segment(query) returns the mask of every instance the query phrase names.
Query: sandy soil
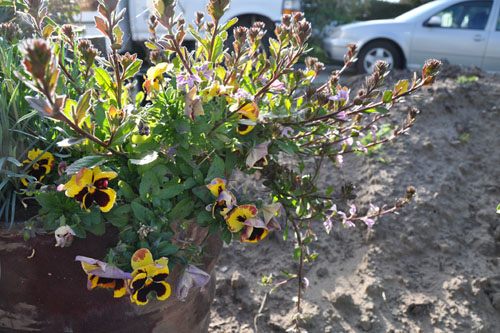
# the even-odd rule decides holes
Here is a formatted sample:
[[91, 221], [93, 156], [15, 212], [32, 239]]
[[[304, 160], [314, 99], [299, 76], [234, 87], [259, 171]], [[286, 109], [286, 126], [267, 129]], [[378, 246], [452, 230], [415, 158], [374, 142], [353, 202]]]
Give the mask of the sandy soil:
[[[409, 136], [401, 137], [372, 156], [348, 156], [342, 169], [332, 166], [325, 168], [322, 180], [327, 186], [354, 183], [357, 198], [339, 205], [353, 204], [366, 209], [370, 203], [391, 205], [395, 198], [403, 196], [407, 186], [412, 185], [417, 189], [415, 200], [398, 214], [380, 218], [372, 229], [361, 226], [349, 230], [337, 224], [329, 236], [324, 231], [320, 220], [315, 228], [319, 239], [312, 247], [321, 255], [316, 262], [305, 267], [306, 276], [311, 282], [303, 297], [303, 312], [309, 316], [303, 327], [308, 332], [500, 332], [500, 216], [495, 213], [500, 197], [500, 74], [487, 74], [477, 69], [446, 66], [435, 85], [397, 107], [392, 121], [397, 122], [413, 106], [419, 107], [421, 113]], [[211, 313], [210, 332], [283, 332], [291, 326], [297, 285], [296, 281], [266, 296], [268, 288], [257, 285], [262, 275], [273, 273], [275, 283], [281, 281], [280, 268], [293, 272], [298, 266], [291, 255], [294, 244], [292, 237], [285, 243], [278, 232], [256, 245], [234, 243], [224, 249], [217, 268], [217, 292]], [[479, 76], [476, 82], [458, 83], [458, 75]], [[359, 86], [363, 78], [357, 76], [346, 79], [351, 87]], [[410, 78], [412, 73], [405, 71], [390, 74], [394, 78]]]

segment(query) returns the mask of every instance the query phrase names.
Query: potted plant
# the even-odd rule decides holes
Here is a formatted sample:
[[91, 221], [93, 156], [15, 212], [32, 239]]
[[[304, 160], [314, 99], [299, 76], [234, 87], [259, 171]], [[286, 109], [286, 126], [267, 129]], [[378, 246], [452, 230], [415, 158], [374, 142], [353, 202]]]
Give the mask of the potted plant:
[[[285, 15], [275, 31], [268, 50], [262, 50], [261, 40], [265, 33], [265, 26], [258, 21], [251, 28], [235, 27], [236, 19], [221, 25], [220, 20], [229, 5], [229, 0], [210, 0], [207, 6], [208, 22], [200, 12], [195, 22], [188, 24], [180, 17], [174, 17], [175, 0], [157, 0], [151, 5], [150, 29], [153, 36], [145, 43], [150, 51], [151, 65], [144, 76], [143, 91], [137, 91], [134, 83], [143, 63], [136, 55], [119, 53], [123, 35], [118, 25], [124, 14], [116, 11], [118, 0], [99, 0], [99, 16], [95, 18], [96, 26], [109, 40], [111, 48], [107, 54], [101, 54], [86, 40], [79, 39], [73, 26], [58, 26], [46, 18], [45, 1], [25, 0], [24, 13], [33, 23], [35, 38], [23, 41], [23, 65], [16, 74], [31, 88], [32, 94], [26, 98], [32, 108], [53, 123], [62, 139], [58, 139], [56, 148], [39, 149], [30, 154], [23, 167], [32, 167], [31, 178], [24, 180], [40, 205], [39, 214], [26, 224], [25, 237], [30, 238], [40, 220], [46, 232], [54, 233], [59, 251], [52, 256], [63, 272], [69, 264], [77, 268], [90, 289], [113, 289], [112, 293], [91, 292], [85, 295], [84, 304], [90, 308], [84, 311], [74, 306], [75, 312], [86, 312], [82, 317], [96, 325], [119, 311], [123, 316], [112, 317], [131, 328], [140, 314], [161, 323], [150, 328], [165, 329], [169, 319], [154, 313], [178, 312], [178, 320], [196, 308], [196, 301], [182, 308], [172, 298], [189, 301], [190, 288], [206, 286], [220, 246], [216, 240], [258, 243], [272, 232], [281, 232], [286, 240], [291, 230], [296, 242], [294, 253], [300, 263], [298, 272], [286, 281], [298, 281], [298, 310], [300, 314], [300, 295], [303, 284], [302, 265], [315, 259], [316, 255], [306, 250], [313, 239], [310, 229], [311, 221], [322, 220], [328, 233], [335, 219], [349, 228], [360, 222], [371, 227], [376, 218], [393, 212], [407, 203], [415, 191], [411, 189], [391, 207], [372, 207], [366, 215], [357, 214], [355, 207], [337, 207], [330, 188], [317, 182], [322, 164], [330, 159], [341, 168], [344, 155], [357, 151], [363, 152], [406, 133], [413, 124], [418, 112], [412, 109], [404, 125], [383, 138], [377, 135], [374, 124], [390, 115], [389, 108], [416, 90], [433, 83], [439, 68], [439, 61], [427, 61], [420, 77], [398, 82], [394, 88], [384, 88], [384, 80], [388, 73], [387, 63], [379, 62], [366, 81], [366, 87], [353, 96], [348, 88], [339, 84], [339, 77], [356, 59], [356, 45], [349, 45], [343, 69], [333, 72], [326, 84], [312, 84], [324, 67], [316, 58], [305, 58], [305, 69], [296, 69], [295, 65], [307, 51], [311, 27], [302, 14]], [[259, 174], [268, 192], [257, 197], [247, 197], [230, 177], [236, 169], [250, 176]], [[190, 51], [181, 43], [188, 32], [197, 40], [196, 48]], [[296, 167], [287, 166], [280, 157], [283, 153], [293, 156], [298, 162]], [[100, 313], [93, 322], [92, 296]], [[232, 28], [234, 41], [229, 49], [225, 43]], [[75, 239], [87, 238], [93, 245], [81, 246]], [[76, 250], [71, 261], [61, 254]], [[70, 328], [77, 324], [61, 321]], [[305, 167], [308, 161], [313, 161], [313, 167]], [[160, 25], [165, 33], [156, 32]], [[164, 304], [176, 304], [168, 309]]]

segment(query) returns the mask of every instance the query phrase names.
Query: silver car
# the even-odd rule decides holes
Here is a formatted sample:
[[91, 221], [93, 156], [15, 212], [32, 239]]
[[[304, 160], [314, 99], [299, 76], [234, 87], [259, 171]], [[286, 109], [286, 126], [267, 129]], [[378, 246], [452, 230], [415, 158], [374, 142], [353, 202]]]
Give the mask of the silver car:
[[391, 67], [416, 69], [424, 64], [425, 60], [430, 58], [441, 59], [446, 59], [453, 64], [476, 66], [489, 71], [500, 71], [500, 0], [435, 0], [407, 12], [393, 19], [377, 20], [353, 23], [340, 26], [334, 29], [330, 37], [323, 39], [324, 47], [330, 58], [335, 61], [342, 61], [346, 50], [346, 45], [350, 43], [356, 43], [359, 49], [358, 60], [355, 67], [361, 72], [371, 72], [376, 61], [381, 60], [387, 61]]

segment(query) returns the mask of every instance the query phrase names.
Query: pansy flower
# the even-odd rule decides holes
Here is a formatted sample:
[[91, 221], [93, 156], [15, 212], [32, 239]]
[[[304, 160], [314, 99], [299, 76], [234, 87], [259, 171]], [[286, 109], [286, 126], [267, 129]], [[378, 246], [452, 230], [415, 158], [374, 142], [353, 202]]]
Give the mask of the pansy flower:
[[155, 292], [157, 300], [165, 300], [171, 295], [171, 287], [167, 282], [163, 281], [169, 274], [168, 259], [164, 257], [154, 261], [151, 253], [147, 248], [142, 248], [135, 252], [131, 259], [131, 265], [134, 270], [132, 274], [132, 281], [130, 285], [131, 291], [131, 301], [139, 305], [145, 305], [149, 301], [147, 297], [150, 292]]
[[256, 216], [258, 212], [258, 210], [255, 206], [251, 205], [244, 205], [236, 207], [227, 217], [226, 220], [229, 230], [234, 233], [239, 231], [245, 227], [245, 223], [247, 220]]
[[118, 173], [110, 171], [101, 171], [100, 167], [96, 167], [92, 169], [82, 168], [77, 174], [73, 175], [70, 181], [64, 185], [62, 189], [66, 190], [65, 194], [69, 197], [74, 197], [76, 201], [81, 203], [81, 207], [89, 211], [94, 202], [99, 206], [102, 212], [107, 212], [112, 208], [116, 198], [116, 192], [112, 189], [108, 188], [108, 181], [116, 177]]
[[225, 190], [221, 192], [221, 193], [212, 207], [212, 215], [214, 219], [215, 217], [215, 213], [216, 209], [220, 209], [220, 214], [225, 217], [227, 214], [237, 203], [236, 199], [232, 192]]
[[239, 123], [237, 128], [237, 132], [242, 135], [246, 134], [252, 130], [256, 125], [250, 125], [240, 121], [247, 121], [256, 122], [259, 116], [259, 110], [257, 104], [252, 102], [245, 105], [239, 110], [237, 112], [239, 115], [239, 119], [240, 123]]
[[88, 276], [87, 288], [90, 290], [94, 289], [95, 287], [110, 288], [114, 289], [114, 297], [117, 298], [124, 296], [127, 292], [127, 280], [132, 280], [132, 274], [124, 272], [118, 268], [110, 264], [91, 258], [83, 256], [77, 256], [74, 260], [80, 261], [83, 269]]
[[173, 64], [160, 63], [148, 69], [143, 86], [143, 87], [147, 94], [148, 98], [154, 92], [159, 91], [159, 85], [160, 81], [163, 77], [163, 74], [173, 68]]
[[215, 203], [207, 206], [207, 211], [212, 211], [213, 218], [215, 218], [215, 213], [216, 209], [220, 209], [220, 214], [225, 217], [230, 210], [237, 204], [235, 196], [231, 192], [226, 189], [226, 180], [219, 178], [215, 178], [210, 184], [206, 185], [213, 195], [217, 197]]
[[[54, 159], [53, 155], [49, 152], [45, 152], [39, 149], [33, 149], [28, 152], [28, 159], [24, 160], [22, 165], [27, 165], [31, 164], [31, 166], [26, 170], [26, 174], [35, 177], [38, 181], [42, 181], [46, 175], [50, 173], [54, 165]], [[28, 182], [26, 178], [20, 178], [23, 185], [27, 186]]]
[[244, 229], [240, 236], [240, 242], [248, 242], [255, 243], [265, 238], [268, 234], [269, 230], [266, 224], [262, 219], [258, 218], [252, 217], [243, 222], [244, 225]]
[[221, 193], [223, 191], [226, 189], [226, 180], [219, 178], [215, 178], [207, 185], [206, 186], [215, 197], [218, 197]]

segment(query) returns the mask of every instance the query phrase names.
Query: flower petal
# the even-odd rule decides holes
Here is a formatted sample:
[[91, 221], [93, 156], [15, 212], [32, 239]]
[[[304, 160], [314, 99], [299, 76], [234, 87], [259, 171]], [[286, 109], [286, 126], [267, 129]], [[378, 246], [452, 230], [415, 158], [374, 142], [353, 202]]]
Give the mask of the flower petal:
[[218, 197], [221, 193], [223, 191], [226, 189], [226, 180], [219, 178], [215, 178], [207, 185], [206, 186], [215, 197]]
[[264, 228], [260, 228], [246, 225], [244, 232], [240, 235], [240, 242], [246, 242], [255, 243], [261, 240], [267, 236], [268, 232], [268, 230]]
[[80, 261], [82, 265], [83, 270], [88, 274], [92, 274], [99, 277], [117, 279], [132, 279], [132, 274], [124, 272], [120, 269], [113, 265], [91, 258], [83, 256], [76, 256], [75, 261]]
[[153, 258], [151, 252], [146, 248], [141, 248], [134, 253], [131, 259], [131, 265], [134, 270], [138, 270], [136, 269], [146, 266], [155, 264], [154, 263]]
[[256, 103], [252, 102], [245, 105], [236, 113], [238, 113], [243, 116], [250, 120], [255, 121], [258, 119], [259, 115], [259, 109]]
[[112, 208], [114, 203], [116, 199], [116, 193], [113, 189], [107, 188], [105, 189], [96, 189], [93, 195], [93, 197], [94, 201], [98, 204], [102, 212], [107, 212]]
[[209, 281], [211, 277], [208, 273], [204, 271], [193, 265], [188, 265], [186, 269], [180, 279], [177, 285], [176, 292], [176, 296], [179, 300], [184, 301], [187, 296], [190, 289], [194, 287], [200, 287], [203, 292], [205, 286]]
[[244, 226], [244, 222], [248, 219], [256, 216], [258, 212], [257, 208], [252, 205], [243, 205], [235, 208], [229, 215], [226, 219], [226, 222], [230, 231], [233, 232], [237, 232], [241, 230]]
[[93, 169], [92, 168], [93, 174], [93, 181], [94, 183], [98, 181], [100, 179], [112, 179], [117, 177], [118, 175], [116, 172], [112, 171], [101, 171], [100, 167], [98, 166]]
[[264, 142], [254, 147], [250, 152], [246, 160], [247, 167], [250, 169], [251, 168], [260, 160], [264, 158], [268, 155], [268, 149], [269, 141], [264, 141]]
[[280, 203], [273, 203], [275, 204], [264, 205], [262, 206], [262, 210], [264, 218], [265, 223], [268, 224], [274, 217], [280, 213], [282, 207]]

